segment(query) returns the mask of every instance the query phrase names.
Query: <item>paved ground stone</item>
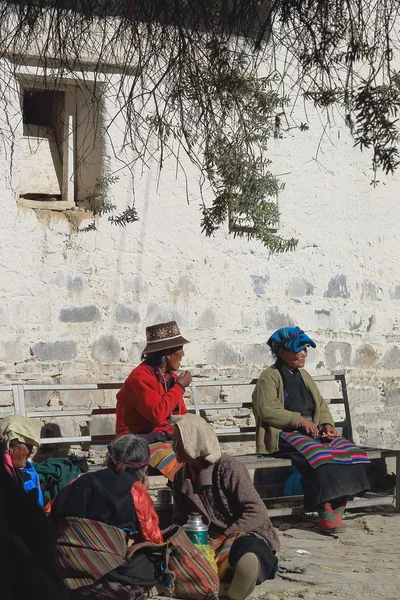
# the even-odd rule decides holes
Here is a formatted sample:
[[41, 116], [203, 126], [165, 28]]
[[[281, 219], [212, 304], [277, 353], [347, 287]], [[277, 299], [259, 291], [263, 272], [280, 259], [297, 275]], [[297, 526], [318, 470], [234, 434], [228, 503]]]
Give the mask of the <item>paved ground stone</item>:
[[[281, 541], [281, 549], [279, 555], [279, 566], [287, 570], [278, 575], [274, 580], [265, 582], [255, 589], [249, 600], [398, 600], [400, 596], [400, 515], [385, 508], [378, 513], [372, 511], [348, 514], [346, 520], [346, 530], [339, 535], [329, 536], [320, 533], [314, 521], [307, 517], [302, 518], [274, 519], [274, 524], [278, 528]], [[312, 554], [296, 554], [297, 549], [307, 550]], [[292, 572], [304, 568], [304, 572]]]

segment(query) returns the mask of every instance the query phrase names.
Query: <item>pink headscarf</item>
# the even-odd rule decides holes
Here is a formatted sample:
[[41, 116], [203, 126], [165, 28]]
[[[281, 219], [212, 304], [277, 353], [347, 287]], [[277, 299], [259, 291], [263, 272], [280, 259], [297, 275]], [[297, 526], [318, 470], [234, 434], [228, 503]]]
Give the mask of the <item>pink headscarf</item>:
[[12, 461], [10, 454], [6, 453], [4, 455], [4, 464], [6, 472], [8, 472], [11, 477], [13, 477], [15, 476]]

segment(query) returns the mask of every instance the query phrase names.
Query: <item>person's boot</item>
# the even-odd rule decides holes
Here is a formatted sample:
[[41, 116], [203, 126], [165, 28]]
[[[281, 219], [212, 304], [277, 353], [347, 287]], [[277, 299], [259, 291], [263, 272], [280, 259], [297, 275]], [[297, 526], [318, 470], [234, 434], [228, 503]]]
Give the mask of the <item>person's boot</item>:
[[253, 591], [257, 582], [260, 567], [258, 557], [253, 553], [245, 553], [239, 560], [234, 571], [234, 575], [228, 591], [228, 596], [230, 600], [243, 600], [249, 596]]
[[346, 507], [347, 503], [349, 499], [349, 496], [344, 496], [340, 498], [339, 498], [334, 501], [331, 502], [331, 504], [337, 517], [338, 522], [341, 522], [343, 527], [344, 525], [343, 520]]
[[328, 533], [333, 533], [342, 528], [343, 524], [341, 516], [336, 512], [335, 512], [330, 503], [327, 502], [317, 507], [318, 511], [319, 517], [318, 525], [321, 530]]

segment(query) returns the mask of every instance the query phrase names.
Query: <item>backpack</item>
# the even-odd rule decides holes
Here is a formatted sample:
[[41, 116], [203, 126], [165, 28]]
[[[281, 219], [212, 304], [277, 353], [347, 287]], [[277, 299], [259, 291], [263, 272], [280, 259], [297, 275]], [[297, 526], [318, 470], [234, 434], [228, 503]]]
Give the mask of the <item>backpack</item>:
[[157, 545], [146, 542], [132, 546], [128, 551], [128, 559], [146, 547], [151, 546], [156, 552], [161, 551], [165, 556], [163, 588], [174, 597], [186, 600], [218, 600], [219, 582], [218, 576], [211, 564], [204, 555], [189, 538], [181, 526], [173, 525], [162, 532], [166, 542]]

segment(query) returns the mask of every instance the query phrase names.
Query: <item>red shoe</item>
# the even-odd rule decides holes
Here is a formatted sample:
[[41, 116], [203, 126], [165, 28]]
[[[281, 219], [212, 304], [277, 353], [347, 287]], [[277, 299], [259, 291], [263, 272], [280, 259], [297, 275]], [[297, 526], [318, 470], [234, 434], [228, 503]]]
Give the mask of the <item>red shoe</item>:
[[343, 519], [347, 503], [349, 499], [349, 495], [344, 497], [340, 498], [333, 502], [332, 503], [335, 512]]
[[333, 501], [332, 501], [331, 505], [333, 506], [335, 515], [336, 515], [336, 520], [338, 523], [338, 527], [342, 527], [343, 528], [345, 527], [345, 523], [343, 522], [346, 506], [349, 499], [349, 496], [344, 496], [346, 497], [339, 498]]
[[335, 521], [338, 529], [342, 529], [345, 527], [345, 523], [343, 521], [341, 514], [336, 510], [334, 510], [335, 517]]
[[319, 508], [318, 509], [319, 516], [318, 527], [323, 531], [329, 533], [334, 533], [340, 530], [344, 527], [342, 519], [339, 513], [333, 509], [330, 503], [326, 503]]
[[333, 522], [327, 519], [320, 518], [318, 522], [318, 526], [322, 531], [330, 533], [334, 533], [336, 532], [338, 528], [338, 524], [334, 521]]

